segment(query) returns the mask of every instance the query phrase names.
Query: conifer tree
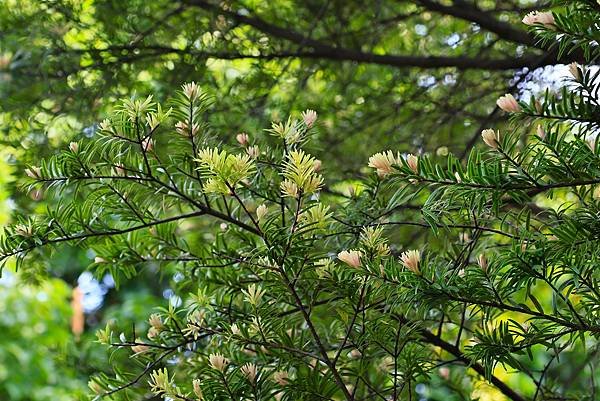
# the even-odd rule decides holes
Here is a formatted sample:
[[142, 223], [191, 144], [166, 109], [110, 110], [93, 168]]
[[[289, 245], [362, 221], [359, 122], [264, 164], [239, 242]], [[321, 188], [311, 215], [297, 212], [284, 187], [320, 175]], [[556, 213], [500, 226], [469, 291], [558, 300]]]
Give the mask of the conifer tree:
[[[389, 150], [373, 155], [368, 162], [369, 175], [345, 188], [327, 181], [327, 160], [316, 160], [306, 149], [319, 124], [317, 113], [311, 110], [277, 123], [262, 133], [238, 134], [236, 147], [224, 146], [206, 123], [213, 99], [195, 83], [188, 83], [164, 106], [149, 97], [124, 100], [113, 115], [102, 122], [93, 140], [71, 144], [67, 151], [26, 170], [31, 191], [40, 187], [66, 200], [43, 215], [25, 218], [6, 230], [0, 245], [2, 259], [16, 258], [19, 270], [33, 279], [43, 274], [45, 253], [65, 242], [91, 248], [97, 254], [91, 268], [96, 274], [111, 273], [115, 280], [132, 279], [149, 264], [182, 277], [176, 290], [180, 301], [158, 306], [145, 327], [132, 327], [121, 321], [98, 332], [98, 340], [115, 354], [114, 374], [98, 374], [89, 383], [95, 397], [122, 400], [153, 394], [169, 400], [400, 400], [444, 390], [447, 397], [470, 398], [483, 380], [497, 393], [511, 400], [594, 399], [596, 391], [600, 292], [597, 243], [600, 232], [600, 145], [598, 139], [600, 69], [573, 64], [569, 81], [560, 93], [518, 102], [511, 93], [498, 99], [498, 106], [513, 119], [513, 130], [483, 130], [481, 148], [472, 150], [465, 162], [454, 156], [402, 154]], [[530, 13], [523, 20], [542, 42], [559, 46], [561, 53], [581, 49], [592, 64], [598, 57], [600, 6], [594, 1], [557, 2], [552, 11]], [[417, 236], [424, 236], [419, 249], [408, 249], [402, 244]]]

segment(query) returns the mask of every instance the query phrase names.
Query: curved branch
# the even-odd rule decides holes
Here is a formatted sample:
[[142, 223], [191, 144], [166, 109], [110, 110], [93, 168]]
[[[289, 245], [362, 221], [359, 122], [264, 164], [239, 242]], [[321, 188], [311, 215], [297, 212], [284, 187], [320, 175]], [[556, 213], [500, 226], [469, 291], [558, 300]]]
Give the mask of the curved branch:
[[453, 5], [449, 6], [441, 4], [435, 1], [429, 0], [418, 0], [419, 3], [428, 10], [451, 16], [471, 22], [476, 24], [485, 30], [495, 34], [502, 39], [530, 46], [536, 46], [536, 41], [526, 30], [517, 29], [511, 24], [498, 20], [488, 13], [465, 1], [461, 0], [455, 0]]

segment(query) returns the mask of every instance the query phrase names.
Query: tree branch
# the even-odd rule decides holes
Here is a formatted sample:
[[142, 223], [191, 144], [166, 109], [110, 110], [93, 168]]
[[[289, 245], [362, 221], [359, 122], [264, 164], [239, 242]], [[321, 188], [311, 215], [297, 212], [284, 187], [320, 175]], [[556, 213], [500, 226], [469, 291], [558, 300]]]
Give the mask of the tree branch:
[[249, 16], [233, 11], [224, 9], [219, 6], [204, 0], [186, 0], [187, 4], [224, 15], [240, 23], [251, 26], [259, 31], [296, 44], [312, 48], [312, 52], [301, 52], [295, 53], [295, 57], [327, 59], [331, 60], [363, 62], [398, 67], [410, 67], [433, 68], [454, 67], [462, 70], [467, 69], [478, 69], [495, 70], [518, 69], [532, 66], [539, 60], [539, 56], [530, 55], [522, 57], [503, 59], [490, 59], [459, 57], [380, 55], [342, 47], [333, 46], [314, 39], [309, 38], [293, 30], [270, 23], [256, 16]]
[[517, 29], [511, 24], [499, 20], [495, 18], [490, 14], [463, 0], [454, 0], [454, 5], [449, 6], [441, 4], [435, 1], [429, 0], [418, 0], [419, 3], [428, 10], [451, 16], [477, 24], [483, 29], [496, 34], [502, 39], [530, 46], [536, 46], [536, 41], [526, 30]]

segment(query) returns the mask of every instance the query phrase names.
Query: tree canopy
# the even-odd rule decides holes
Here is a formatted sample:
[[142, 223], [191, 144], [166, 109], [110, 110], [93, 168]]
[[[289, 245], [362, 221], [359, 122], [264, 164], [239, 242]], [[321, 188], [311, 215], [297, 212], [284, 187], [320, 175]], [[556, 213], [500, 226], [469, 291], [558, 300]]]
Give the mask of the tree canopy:
[[[334, 1], [217, 2], [201, 1], [134, 1], [61, 1], [8, 3], [2, 18], [4, 63], [11, 79], [2, 80], [7, 101], [2, 106], [12, 140], [20, 144], [24, 131], [45, 133], [53, 143], [90, 131], [122, 95], [153, 93], [161, 101], [183, 82], [193, 80], [222, 102], [210, 113], [212, 127], [229, 138], [239, 131], [254, 132], [305, 108], [318, 109], [321, 117], [317, 157], [327, 152], [341, 171], [355, 171], [362, 165], [352, 154], [360, 146], [365, 157], [391, 144], [404, 152], [416, 146], [424, 151], [435, 151], [441, 142], [457, 153], [465, 153], [473, 145], [482, 128], [503, 120], [493, 103], [499, 95], [512, 91], [532, 76], [537, 69], [560, 62], [584, 61], [580, 51], [558, 55], [558, 47], [535, 39], [519, 21], [527, 12], [548, 6], [543, 2], [492, 1], [443, 3], [431, 0], [362, 2]], [[46, 143], [45, 136], [30, 138], [35, 143]]]

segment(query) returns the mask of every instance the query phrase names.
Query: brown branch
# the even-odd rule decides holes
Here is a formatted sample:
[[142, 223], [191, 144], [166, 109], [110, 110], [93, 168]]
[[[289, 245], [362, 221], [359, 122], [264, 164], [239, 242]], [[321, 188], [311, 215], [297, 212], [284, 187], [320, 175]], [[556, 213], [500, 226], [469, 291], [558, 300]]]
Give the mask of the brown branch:
[[247, 16], [221, 7], [204, 0], [186, 0], [186, 4], [224, 15], [240, 23], [251, 26], [259, 31], [296, 44], [312, 48], [311, 52], [297, 52], [296, 57], [328, 59], [332, 60], [362, 62], [400, 67], [410, 67], [433, 68], [454, 67], [462, 70], [467, 69], [480, 69], [495, 70], [518, 69], [531, 66], [539, 60], [539, 56], [531, 55], [523, 57], [502, 59], [488, 59], [463, 57], [380, 55], [342, 47], [333, 46], [314, 39], [309, 38], [293, 30], [270, 23], [256, 16]]
[[463, 0], [454, 0], [454, 5], [449, 6], [430, 0], [418, 0], [419, 3], [428, 10], [451, 16], [471, 22], [475, 23], [485, 30], [494, 33], [505, 40], [530, 46], [536, 46], [536, 41], [527, 31], [515, 28], [512, 24], [498, 20], [490, 14]]
[[[477, 362], [469, 358], [463, 353], [461, 352], [459, 348], [443, 340], [427, 330], [420, 328], [419, 333], [425, 341], [440, 348], [456, 357], [461, 362], [486, 378], [485, 368]], [[489, 378], [490, 383], [492, 384], [505, 395], [514, 401], [526, 401], [525, 398], [520, 395], [512, 389], [497, 377], [492, 374]]]
[[[438, 347], [454, 356], [456, 360], [464, 364], [469, 368], [473, 369], [479, 374], [484, 377], [500, 391], [509, 398], [514, 401], [526, 401], [526, 399], [517, 393], [501, 380], [492, 374], [488, 377], [486, 374], [485, 368], [481, 364], [465, 355], [458, 347], [445, 341], [436, 335], [423, 328], [416, 328], [416, 332], [421, 338], [425, 342]], [[405, 317], [394, 313], [393, 316], [400, 324], [405, 325], [414, 326], [414, 323]]]
[[449, 68], [456, 68], [460, 70], [478, 69], [487, 70], [510, 70], [526, 68], [531, 68], [538, 63], [540, 55], [529, 55], [512, 58], [483, 58], [438, 56], [400, 55], [382, 55], [326, 45], [321, 48], [310, 51], [292, 51], [255, 54], [246, 54], [228, 51], [197, 51], [189, 48], [180, 49], [159, 45], [137, 46], [127, 46], [119, 45], [97, 49], [73, 49], [63, 50], [63, 52], [78, 53], [120, 52], [127, 51], [132, 53], [127, 56], [121, 56], [118, 60], [105, 63], [99, 62], [70, 71], [67, 75], [82, 69], [91, 69], [113, 64], [119, 64], [139, 61], [150, 58], [171, 54], [187, 55], [204, 59], [211, 58], [226, 60], [246, 59], [269, 60], [293, 58], [330, 60], [335, 61], [348, 61], [388, 66], [400, 68], [421, 68], [426, 69]]

